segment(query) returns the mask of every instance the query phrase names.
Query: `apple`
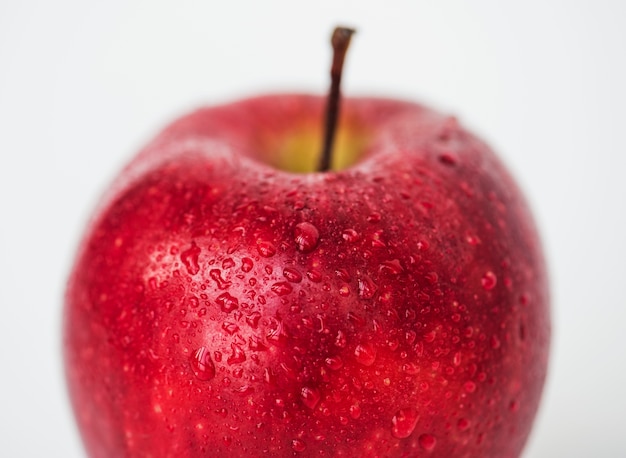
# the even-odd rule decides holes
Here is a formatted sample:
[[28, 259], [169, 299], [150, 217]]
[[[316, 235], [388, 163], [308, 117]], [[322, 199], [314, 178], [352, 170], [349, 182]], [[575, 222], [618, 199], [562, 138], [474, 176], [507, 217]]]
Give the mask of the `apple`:
[[[91, 457], [342, 457], [516, 457], [521, 453], [537, 410], [547, 368], [550, 327], [547, 278], [540, 243], [529, 209], [516, 183], [488, 146], [450, 117], [413, 102], [379, 98], [344, 98], [339, 112], [338, 73], [334, 72], [331, 98], [299, 94], [268, 95], [196, 111], [173, 122], [129, 163], [105, 194], [89, 224], [68, 283], [64, 316], [64, 356], [70, 396], [87, 452]], [[320, 150], [329, 160], [320, 166]]]

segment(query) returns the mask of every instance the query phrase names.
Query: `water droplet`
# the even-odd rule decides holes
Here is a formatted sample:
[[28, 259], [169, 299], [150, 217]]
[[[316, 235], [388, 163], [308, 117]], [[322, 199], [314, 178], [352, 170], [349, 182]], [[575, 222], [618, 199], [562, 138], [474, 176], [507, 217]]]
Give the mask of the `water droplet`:
[[342, 366], [343, 368], [343, 363], [342, 359], [338, 356], [333, 356], [335, 357], [328, 357], [325, 359], [325, 363], [327, 367], [328, 367], [332, 370], [339, 370]]
[[201, 250], [196, 244], [195, 242], [192, 242], [191, 247], [187, 250], [181, 253], [181, 260], [186, 268], [189, 274], [193, 275], [197, 274], [199, 270], [199, 266], [198, 261]]
[[436, 437], [430, 434], [423, 434], [419, 436], [418, 441], [419, 445], [425, 450], [429, 451], [434, 449], [436, 444]]
[[268, 350], [266, 345], [262, 343], [260, 338], [256, 336], [253, 336], [249, 338], [249, 346], [250, 350], [255, 351], [264, 351]]
[[215, 375], [215, 367], [213, 362], [210, 357], [209, 351], [205, 347], [201, 347], [192, 353], [190, 360], [192, 371], [197, 378], [203, 381], [211, 380]]
[[235, 263], [232, 258], [227, 258], [223, 260], [222, 264], [222, 268], [225, 270], [229, 269], [235, 266]]
[[456, 157], [451, 153], [446, 153], [439, 154], [439, 161], [444, 164], [447, 165], [451, 166], [456, 165], [457, 161]]
[[246, 384], [232, 390], [238, 395], [243, 396], [250, 393], [254, 391], [254, 390], [250, 385]]
[[319, 232], [317, 228], [312, 224], [307, 222], [303, 222], [296, 225], [294, 233], [294, 238], [297, 248], [301, 251], [306, 253], [312, 251], [317, 245], [319, 241]]
[[236, 323], [228, 321], [225, 321], [222, 325], [222, 329], [226, 331], [229, 335], [232, 335], [236, 333], [239, 329], [238, 325]]
[[247, 273], [251, 271], [253, 267], [253, 263], [252, 259], [245, 257], [243, 258], [242, 259], [242, 271]]
[[495, 274], [491, 271], [487, 271], [484, 275], [481, 280], [482, 287], [486, 290], [491, 290], [495, 287], [497, 282], [497, 278]]
[[464, 384], [464, 388], [466, 392], [471, 393], [475, 392], [476, 388], [476, 384], [472, 381], [468, 381]]
[[346, 241], [350, 243], [356, 242], [359, 238], [360, 237], [358, 233], [353, 229], [349, 228], [344, 230], [342, 234], [342, 238]]
[[293, 289], [291, 285], [289, 283], [285, 282], [277, 282], [272, 285], [271, 288], [272, 291], [279, 296], [283, 296], [287, 295], [291, 293]]
[[306, 274], [308, 279], [312, 282], [317, 283], [319, 283], [322, 279], [322, 275], [319, 271], [315, 270], [308, 270]]
[[435, 339], [436, 337], [436, 333], [434, 330], [424, 334], [423, 339], [424, 341], [428, 343], [432, 343]]
[[257, 242], [257, 250], [260, 255], [268, 258], [274, 256], [276, 252], [276, 248], [274, 244], [272, 242], [260, 240], [258, 241]]
[[246, 322], [251, 328], [256, 329], [260, 320], [261, 316], [260, 312], [255, 312], [250, 313], [246, 318]]
[[266, 334], [266, 337], [268, 341], [278, 345], [284, 342], [287, 337], [282, 320], [271, 318]]
[[319, 392], [317, 389], [305, 386], [301, 390], [300, 394], [302, 401], [308, 408], [313, 409], [316, 407], [321, 397]]
[[192, 308], [194, 308], [198, 307], [199, 303], [198, 297], [192, 296], [188, 299], [189, 306]]
[[490, 339], [490, 344], [491, 348], [496, 349], [498, 349], [501, 345], [501, 343], [497, 336], [492, 336]]
[[415, 409], [411, 408], [406, 408], [398, 411], [392, 419], [392, 435], [397, 438], [401, 439], [409, 437], [415, 429], [419, 416]]
[[231, 354], [227, 359], [227, 363], [230, 365], [244, 362], [246, 360], [246, 356], [245, 353], [241, 347], [237, 344], [234, 343], [230, 345], [232, 350]]
[[400, 274], [404, 270], [399, 260], [397, 258], [392, 260], [383, 262], [379, 267], [379, 271], [382, 272], [394, 275]]
[[509, 405], [509, 410], [512, 412], [516, 412], [519, 410], [520, 404], [519, 406], [519, 401], [515, 400], [512, 400]]
[[283, 276], [289, 281], [293, 283], [298, 283], [302, 281], [302, 276], [299, 271], [295, 269], [290, 267], [287, 267], [283, 269]]
[[302, 440], [298, 439], [294, 439], [292, 442], [292, 447], [294, 451], [298, 452], [302, 452], [306, 449], [306, 445]]
[[381, 221], [381, 214], [377, 212], [374, 212], [367, 217], [367, 221], [371, 223], [377, 223]]
[[369, 299], [373, 297], [377, 289], [376, 285], [367, 275], [363, 275], [358, 280], [358, 288], [359, 296], [364, 299]]
[[466, 238], [467, 243], [473, 246], [475, 246], [479, 244], [480, 242], [480, 240], [475, 236], [467, 233]]
[[354, 404], [349, 408], [350, 414], [353, 419], [358, 419], [360, 416], [362, 411], [359, 405], [358, 404]]
[[216, 302], [221, 308], [224, 312], [228, 313], [233, 310], [238, 308], [238, 299], [234, 297], [228, 293], [224, 293], [216, 298]]
[[457, 427], [460, 431], [464, 431], [468, 429], [470, 425], [470, 423], [468, 420], [464, 418], [460, 418], [457, 423]]
[[221, 275], [221, 271], [218, 269], [211, 269], [210, 272], [210, 277], [216, 282], [219, 289], [226, 289], [230, 287], [232, 283], [223, 279]]
[[377, 354], [376, 349], [372, 344], [368, 343], [364, 343], [356, 346], [354, 353], [357, 362], [365, 366], [371, 366], [375, 362]]
[[344, 348], [346, 346], [347, 340], [345, 335], [343, 331], [339, 330], [336, 336], [335, 343], [336, 346], [340, 348]]
[[435, 272], [430, 272], [426, 274], [425, 277], [429, 283], [433, 284], [437, 283], [438, 279], [439, 278], [437, 273]]
[[348, 320], [356, 326], [363, 326], [365, 323], [365, 318], [364, 318], [358, 314], [351, 311], [349, 311], [347, 316]]

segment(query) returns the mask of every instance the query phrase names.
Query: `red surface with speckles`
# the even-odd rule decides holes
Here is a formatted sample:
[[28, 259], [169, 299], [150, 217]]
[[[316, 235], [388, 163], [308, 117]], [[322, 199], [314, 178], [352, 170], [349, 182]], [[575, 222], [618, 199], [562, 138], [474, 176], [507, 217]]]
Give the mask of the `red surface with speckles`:
[[533, 221], [518, 188], [491, 150], [454, 121], [415, 104], [382, 99], [344, 99], [343, 121], [369, 137], [363, 158], [341, 172], [294, 174], [265, 165], [272, 152], [265, 147], [303, 124], [321, 124], [324, 99], [310, 96], [286, 95], [257, 98], [196, 112], [173, 123], [126, 168], [103, 199], [81, 245], [66, 293], [64, 348], [70, 395], [86, 447], [91, 457], [237, 457], [338, 456], [381, 457], [515, 457], [521, 453], [537, 409], [546, 372], [550, 330], [546, 273]]

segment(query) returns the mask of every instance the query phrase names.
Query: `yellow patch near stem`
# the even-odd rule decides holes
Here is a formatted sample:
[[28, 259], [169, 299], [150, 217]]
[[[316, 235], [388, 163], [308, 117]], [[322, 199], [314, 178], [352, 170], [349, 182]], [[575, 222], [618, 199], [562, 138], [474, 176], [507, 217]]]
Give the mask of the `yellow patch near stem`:
[[[288, 135], [275, 142], [270, 146], [271, 152], [266, 158], [269, 163], [279, 169], [296, 173], [308, 173], [317, 171], [322, 151], [322, 134], [319, 129], [309, 126]], [[356, 163], [363, 154], [368, 140], [365, 135], [352, 129], [346, 129], [338, 128], [332, 152], [331, 170], [336, 171], [345, 169]]]

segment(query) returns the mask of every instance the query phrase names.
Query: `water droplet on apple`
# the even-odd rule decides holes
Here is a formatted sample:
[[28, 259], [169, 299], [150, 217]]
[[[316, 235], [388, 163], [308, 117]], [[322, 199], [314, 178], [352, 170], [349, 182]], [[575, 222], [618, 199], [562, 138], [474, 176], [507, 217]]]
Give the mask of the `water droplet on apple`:
[[302, 276], [300, 272], [295, 269], [290, 267], [287, 267], [283, 269], [283, 276], [289, 281], [293, 283], [298, 283], [302, 281]]
[[300, 396], [302, 401], [308, 408], [313, 409], [316, 407], [321, 397], [319, 391], [315, 388], [305, 386], [301, 388]]
[[230, 287], [232, 283], [228, 281], [227, 281], [221, 276], [222, 272], [218, 269], [211, 269], [209, 274], [212, 279], [216, 282], [219, 289], [226, 289]]
[[360, 237], [358, 233], [353, 229], [349, 228], [344, 230], [342, 234], [342, 238], [346, 241], [351, 243], [356, 242], [359, 238]]
[[188, 303], [191, 308], [195, 308], [198, 307], [199, 303], [198, 297], [192, 296], [188, 298]]
[[357, 404], [353, 404], [349, 409], [350, 414], [352, 418], [356, 420], [357, 419], [360, 417], [362, 411], [360, 406]]
[[382, 218], [380, 213], [376, 212], [374, 212], [367, 217], [367, 221], [371, 223], [376, 223], [380, 222]]
[[266, 334], [266, 339], [270, 342], [277, 345], [283, 344], [287, 337], [282, 320], [275, 318], [271, 318]]
[[379, 267], [379, 271], [382, 272], [394, 275], [397, 275], [403, 272], [403, 267], [398, 259], [394, 259], [389, 261], [384, 261]]
[[437, 273], [435, 272], [430, 272], [426, 274], [425, 277], [428, 282], [432, 284], [436, 284], [439, 278]]
[[251, 328], [256, 329], [260, 320], [261, 316], [260, 312], [254, 312], [250, 313], [246, 318], [246, 322]]
[[274, 244], [272, 242], [260, 240], [258, 241], [257, 242], [257, 250], [260, 255], [268, 258], [274, 256], [276, 252], [276, 248]]
[[460, 418], [457, 423], [457, 427], [460, 431], [464, 431], [468, 429], [470, 425], [470, 421], [464, 418]]
[[232, 350], [231, 355], [227, 358], [227, 362], [229, 365], [241, 363], [245, 361], [246, 357], [245, 353], [241, 347], [237, 344], [234, 343], [230, 345]]
[[376, 284], [366, 275], [362, 275], [358, 280], [358, 288], [359, 296], [364, 299], [369, 299], [373, 297], [377, 289]]
[[245, 257], [242, 260], [242, 268], [241, 266], [242, 271], [246, 273], [251, 271], [253, 267], [253, 263], [252, 259]]
[[345, 335], [343, 331], [339, 330], [336, 336], [335, 341], [335, 345], [340, 348], [344, 348], [347, 344], [347, 340]]
[[319, 241], [319, 232], [317, 228], [312, 224], [307, 222], [303, 222], [296, 225], [294, 233], [294, 238], [297, 248], [301, 251], [306, 253], [311, 251], [316, 248]]
[[464, 383], [464, 388], [466, 392], [471, 393], [475, 392], [476, 388], [476, 384], [472, 381], [468, 381]]
[[190, 359], [191, 367], [194, 374], [199, 380], [206, 381], [211, 380], [215, 375], [215, 367], [213, 362], [210, 357], [209, 351], [205, 347], [201, 347], [192, 353]]
[[197, 274], [199, 270], [199, 266], [198, 262], [201, 249], [197, 246], [195, 242], [192, 242], [191, 247], [187, 250], [181, 253], [181, 260], [186, 268], [189, 274], [193, 275]]
[[231, 336], [235, 334], [239, 329], [238, 325], [236, 323], [228, 321], [224, 321], [222, 325], [222, 329], [227, 332]]
[[444, 164], [447, 165], [451, 166], [456, 165], [457, 161], [456, 157], [451, 153], [446, 152], [439, 155], [439, 161]]
[[495, 274], [491, 271], [487, 271], [483, 276], [481, 280], [482, 287], [487, 291], [491, 290], [495, 287], [497, 282], [497, 278]]
[[434, 449], [436, 444], [436, 437], [430, 434], [423, 434], [419, 436], [418, 441], [419, 444], [422, 449], [429, 451]]
[[306, 449], [306, 445], [302, 440], [298, 439], [294, 439], [292, 442], [292, 447], [295, 452], [302, 452]]
[[225, 270], [229, 269], [235, 266], [235, 263], [232, 258], [227, 258], [223, 260], [222, 264], [222, 268]]
[[264, 344], [263, 344], [260, 338], [256, 336], [253, 336], [249, 338], [249, 346], [250, 350], [257, 351], [265, 351], [269, 348]]
[[333, 356], [335, 357], [328, 357], [325, 359], [325, 363], [327, 367], [328, 367], [332, 370], [339, 370], [342, 366], [343, 368], [343, 363], [342, 359], [338, 356]]
[[276, 295], [280, 296], [284, 296], [290, 294], [293, 290], [291, 285], [289, 283], [285, 282], [277, 282], [277, 283], [272, 284], [271, 289]]
[[479, 245], [480, 241], [476, 236], [469, 234], [467, 236], [466, 234], [466, 239], [467, 243], [473, 246]]
[[377, 354], [376, 349], [372, 344], [368, 343], [364, 343], [356, 346], [354, 353], [357, 362], [365, 366], [371, 366], [375, 362]]
[[409, 437], [415, 429], [419, 416], [416, 410], [412, 408], [405, 408], [398, 411], [392, 418], [392, 429], [391, 431], [393, 436], [399, 439], [403, 439]]
[[312, 282], [317, 283], [319, 283], [322, 279], [322, 275], [319, 271], [315, 270], [308, 270], [306, 274], [308, 279]]
[[239, 304], [238, 299], [234, 297], [228, 293], [224, 293], [217, 297], [216, 302], [221, 307], [222, 311], [228, 313], [235, 309], [237, 309]]

